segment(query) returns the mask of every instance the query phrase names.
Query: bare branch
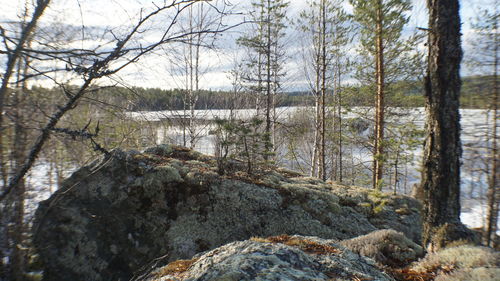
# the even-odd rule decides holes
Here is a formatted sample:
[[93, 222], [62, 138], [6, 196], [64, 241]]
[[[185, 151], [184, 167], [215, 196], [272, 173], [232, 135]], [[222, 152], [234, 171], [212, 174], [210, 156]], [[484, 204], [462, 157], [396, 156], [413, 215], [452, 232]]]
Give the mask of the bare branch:
[[[159, 46], [173, 42], [182, 42], [185, 37], [196, 34], [216, 34], [230, 29], [239, 24], [219, 29], [210, 29], [187, 33], [171, 34], [173, 27], [177, 24], [177, 20], [180, 14], [188, 7], [198, 2], [205, 2], [205, 0], [174, 0], [169, 3], [158, 7], [147, 15], [142, 15], [142, 11], [139, 19], [126, 36], [121, 39], [116, 38], [116, 45], [112, 50], [98, 53], [93, 50], [79, 50], [73, 49], [62, 51], [40, 51], [23, 49], [24, 43], [18, 45], [14, 54], [17, 56], [22, 55], [30, 55], [34, 58], [41, 58], [36, 55], [49, 56], [53, 56], [54, 59], [59, 59], [68, 63], [67, 70], [71, 70], [82, 75], [83, 82], [77, 91], [71, 92], [63, 88], [68, 100], [52, 114], [33, 145], [24, 163], [10, 180], [7, 186], [0, 195], [0, 201], [4, 199], [19, 183], [33, 165], [39, 154], [53, 132], [66, 133], [88, 137], [91, 141], [95, 150], [107, 153], [109, 153], [93, 139], [93, 134], [89, 134], [86, 128], [78, 132], [62, 129], [56, 127], [61, 118], [69, 111], [75, 108], [79, 101], [86, 95], [97, 90], [90, 88], [93, 82], [103, 77], [108, 77], [118, 72], [124, 68], [152, 51]], [[144, 47], [128, 47], [128, 45], [136, 35], [141, 33], [141, 28], [154, 17], [167, 10], [174, 11], [174, 15], [169, 25], [157, 42]], [[93, 62], [90, 66], [74, 65], [71, 61], [72, 55], [81, 56], [94, 56]], [[111, 64], [116, 61], [126, 59], [126, 61], [111, 69]], [[5, 91], [7, 88], [8, 79], [4, 78]], [[127, 55], [137, 51], [137, 53], [128, 58]], [[38, 72], [39, 75], [47, 75], [42, 72]], [[9, 71], [11, 76], [13, 66]], [[49, 1], [38, 0], [44, 3]], [[98, 130], [96, 126], [96, 135]], [[63, 59], [59, 56], [62, 55]]]

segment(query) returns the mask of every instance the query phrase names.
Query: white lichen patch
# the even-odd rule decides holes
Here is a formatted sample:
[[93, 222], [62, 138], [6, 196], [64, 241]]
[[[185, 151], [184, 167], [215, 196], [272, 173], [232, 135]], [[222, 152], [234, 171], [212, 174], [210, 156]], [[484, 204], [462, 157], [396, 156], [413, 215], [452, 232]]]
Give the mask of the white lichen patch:
[[154, 172], [145, 175], [143, 181], [143, 185], [146, 187], [161, 186], [167, 183], [173, 183], [177, 182], [178, 183], [183, 182], [183, 180], [179, 173], [179, 171], [173, 167], [169, 165], [165, 166], [160, 166], [155, 168]]

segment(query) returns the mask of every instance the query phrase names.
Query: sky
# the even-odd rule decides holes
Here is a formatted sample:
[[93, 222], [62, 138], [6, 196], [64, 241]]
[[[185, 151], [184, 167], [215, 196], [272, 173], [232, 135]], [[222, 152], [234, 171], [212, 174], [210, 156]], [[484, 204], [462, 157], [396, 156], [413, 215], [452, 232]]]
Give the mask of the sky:
[[[98, 29], [113, 29], [114, 33], [118, 35], [123, 31], [123, 24], [138, 19], [141, 9], [145, 12], [152, 8], [152, 0], [54, 0], [42, 17], [44, 25], [61, 26], [65, 24], [79, 27], [83, 26]], [[120, 75], [114, 77], [112, 82], [130, 86], [136, 86], [162, 88], [182, 88], [184, 79], [177, 75], [171, 62], [172, 50], [167, 46], [129, 66], [120, 72]], [[207, 89], [230, 89], [230, 80], [228, 73], [238, 60], [242, 51], [235, 47], [234, 40], [240, 36], [246, 28], [241, 26], [222, 36], [216, 43], [217, 50], [202, 50], [202, 67], [205, 71], [200, 82], [201, 87]], [[297, 51], [299, 47], [296, 43], [297, 39], [291, 28], [286, 39], [289, 43], [288, 53], [289, 59], [286, 67], [288, 76], [286, 90], [294, 90], [306, 87], [306, 82], [300, 72], [301, 63], [297, 57]], [[469, 48], [468, 39], [472, 33], [470, 26], [470, 21], [483, 0], [461, 0], [461, 13], [464, 48], [466, 55]], [[15, 21], [22, 12], [25, 0], [0, 0], [0, 24], [4, 25], [9, 21]], [[414, 32], [417, 27], [425, 27], [427, 24], [425, 0], [413, 0], [413, 8], [410, 19], [410, 23], [405, 30], [406, 35]], [[106, 40], [77, 40], [88, 35], [86, 34], [77, 34], [76, 39], [71, 43], [73, 47], [89, 47], [101, 44]], [[307, 5], [305, 0], [290, 0], [288, 17], [292, 19]], [[249, 1], [239, 0], [225, 0], [235, 5], [234, 12], [244, 11]], [[147, 41], [159, 33], [145, 34], [143, 39]], [[228, 21], [233, 23], [241, 20], [241, 16], [234, 16]], [[466, 67], [462, 67], [462, 74], [467, 75], [472, 72]], [[150, 26], [154, 28], [161, 25], [162, 21], [156, 21]], [[344, 4], [347, 10], [351, 9], [348, 4]], [[75, 33], [79, 32], [77, 27]]]

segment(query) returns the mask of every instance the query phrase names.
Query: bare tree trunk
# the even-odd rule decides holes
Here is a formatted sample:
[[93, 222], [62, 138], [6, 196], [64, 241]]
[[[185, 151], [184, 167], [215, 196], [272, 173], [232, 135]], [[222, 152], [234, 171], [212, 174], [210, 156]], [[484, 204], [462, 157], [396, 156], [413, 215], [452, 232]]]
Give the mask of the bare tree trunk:
[[[11, 206], [12, 213], [10, 216], [11, 220], [9, 226], [8, 239], [12, 246], [9, 260], [10, 262], [10, 277], [13, 280], [23, 280], [25, 263], [24, 253], [23, 249], [25, 229], [24, 224], [25, 202], [25, 196], [26, 188], [24, 178], [19, 183], [16, 190], [7, 200]], [[18, 89], [13, 101], [13, 108], [14, 134], [12, 152], [12, 167], [19, 167], [24, 160], [27, 140], [24, 125], [21, 108], [22, 104], [20, 99], [21, 91], [26, 90], [25, 87]]]
[[[431, 251], [439, 248], [454, 240], [471, 238], [471, 233], [460, 223], [460, 160], [462, 152], [460, 137], [459, 108], [459, 98], [461, 83], [459, 72], [462, 57], [460, 28], [459, 5], [458, 0], [428, 0], [429, 18], [429, 40], [428, 71], [425, 83], [426, 113], [426, 134], [422, 174], [421, 190], [424, 198], [423, 219], [423, 242]], [[441, 235], [435, 236], [438, 231]]]
[[[315, 115], [314, 122], [315, 124], [313, 149], [311, 157], [311, 163], [310, 176], [317, 176], [318, 165], [319, 143], [319, 138], [320, 130], [319, 126], [320, 114], [320, 107], [319, 94], [316, 90], [315, 93]], [[319, 80], [317, 77], [317, 85], [319, 85]], [[319, 78], [319, 74], [318, 72], [318, 76]]]
[[[189, 146], [190, 148], [194, 148], [194, 106], [193, 102], [194, 98], [194, 67], [195, 69], [194, 60], [194, 44], [193, 39], [194, 35], [192, 33], [189, 37], [188, 50], [188, 69], [189, 73], [188, 96], [188, 103], [189, 117], [188, 124]], [[189, 6], [189, 27], [191, 33], [193, 29], [193, 6]]]
[[[54, 179], [53, 181], [54, 173], [55, 162], [56, 157], [52, 158], [51, 156], [48, 161], [49, 161], [49, 165], [47, 173], [48, 182], [49, 194], [52, 194], [54, 191]], [[54, 148], [52, 152], [53, 154], [57, 149], [57, 145], [58, 144], [54, 145]]]
[[403, 194], [407, 195], [407, 191], [408, 175], [408, 161], [405, 161], [404, 172], [403, 190]]
[[[14, 104], [14, 137], [12, 150], [13, 167], [20, 167], [26, 157], [27, 141], [27, 133], [25, 128], [26, 122], [24, 115], [23, 108], [25, 101], [22, 96], [26, 95], [27, 87], [27, 83], [23, 78], [28, 76], [29, 61], [27, 57], [22, 58], [24, 59], [18, 61], [18, 81], [24, 82], [18, 82], [16, 87], [18, 92], [14, 97], [13, 106]], [[26, 184], [23, 178], [19, 183], [18, 188], [13, 195], [14, 205], [13, 230], [11, 233], [11, 239], [14, 244], [12, 249], [11, 262], [12, 276], [14, 280], [24, 280], [25, 266], [25, 252], [23, 247], [25, 240], [25, 212]], [[28, 48], [31, 48], [31, 40], [28, 40]]]
[[271, 30], [271, 11], [269, 10], [271, 6], [271, 0], [267, 0], [267, 5], [268, 9], [267, 13], [266, 50], [266, 100], [265, 119], [266, 117], [265, 125], [264, 144], [265, 148], [264, 155], [264, 160], [268, 160], [270, 155], [269, 154], [273, 151], [271, 139], [272, 125], [272, 109], [273, 107], [272, 100], [273, 102], [271, 85], [272, 81], [271, 69], [272, 55], [272, 50], [271, 52], [272, 45], [271, 41], [272, 37]]
[[[8, 183], [8, 171], [4, 153], [6, 152], [4, 149], [4, 139], [7, 135], [3, 130], [1, 126], [3, 121], [0, 121], [0, 177], [2, 181], [2, 187], [7, 185]], [[2, 115], [0, 110], [0, 119], [2, 118], [1, 115]]]
[[338, 67], [338, 79], [337, 86], [338, 90], [337, 95], [338, 105], [338, 155], [337, 160], [339, 164], [338, 165], [339, 172], [338, 173], [338, 182], [341, 183], [343, 182], [343, 140], [342, 133], [343, 135], [342, 124], [342, 108], [341, 85], [341, 81], [340, 64]]
[[279, 81], [280, 81], [279, 72], [279, 66], [280, 64], [278, 55], [281, 50], [277, 40], [273, 44], [274, 49], [273, 51], [275, 55], [272, 66], [273, 68], [273, 82], [272, 99], [271, 104], [272, 102], [272, 122], [271, 135], [272, 137], [271, 142], [271, 146], [274, 151], [271, 152], [276, 153], [277, 149], [276, 139], [277, 139], [276, 129], [277, 119], [278, 117], [276, 113], [276, 109], [277, 101], [276, 102], [277, 95], [280, 90], [280, 86]]
[[382, 189], [383, 168], [384, 156], [383, 144], [384, 136], [384, 111], [385, 107], [384, 100], [384, 89], [385, 85], [384, 70], [384, 54], [382, 25], [383, 21], [382, 4], [380, 0], [377, 4], [377, 23], [376, 27], [377, 31], [376, 40], [376, 62], [377, 88], [375, 126], [374, 168], [374, 177], [373, 188], [380, 190]]
[[[9, 258], [10, 267], [7, 273], [7, 279], [18, 280], [24, 280], [25, 266], [26, 259], [23, 245], [25, 241], [25, 196], [26, 191], [25, 180], [21, 179], [18, 184], [16, 190], [5, 201], [5, 209], [1, 211], [7, 216], [8, 222], [5, 233], [0, 234], [0, 237], [7, 240], [7, 245], [10, 249]], [[14, 93], [11, 101], [13, 128], [13, 134], [12, 144], [10, 148], [10, 169], [6, 167], [3, 156], [0, 159], [0, 164], [4, 178], [4, 187], [7, 187], [8, 173], [16, 174], [25, 159], [27, 143], [26, 121], [24, 117], [25, 112], [23, 109], [27, 87], [25, 77], [27, 77], [28, 71], [28, 57], [22, 57], [19, 53], [10, 55], [9, 62], [13, 55], [18, 57], [12, 61], [17, 67], [17, 80]], [[36, 22], [37, 10], [39, 7], [35, 7], [35, 12], [31, 22], [27, 24], [28, 8], [26, 5], [22, 22], [21, 37], [26, 36], [18, 44], [26, 45], [30, 49], [32, 35]], [[48, 3], [39, 3], [41, 11], [39, 11], [38, 17], [40, 16]], [[3, 107], [3, 99], [7, 89], [2, 89], [2, 100], [0, 107]], [[3, 154], [4, 143], [0, 140], [0, 154]], [[9, 77], [5, 77], [1, 86], [7, 85]], [[1, 131], [2, 120], [0, 123], [0, 135], [4, 135]], [[3, 114], [1, 108], [0, 113], [0, 119]], [[31, 30], [27, 30], [32, 23]], [[10, 76], [13, 73], [12, 68]]]
[[351, 147], [350, 151], [351, 169], [351, 185], [355, 185], [355, 171], [354, 166], [355, 168], [354, 157], [353, 150]]
[[337, 68], [339, 67], [338, 56], [337, 57], [334, 65], [333, 76], [333, 116], [332, 133], [333, 131], [332, 143], [338, 147], [333, 147], [331, 154], [332, 170], [330, 178], [334, 181], [337, 181], [339, 177], [338, 172], [341, 164], [339, 160], [339, 142], [340, 138], [339, 131], [339, 117], [338, 113], [339, 107], [339, 101], [338, 97], [339, 93], [338, 84], [339, 74], [340, 74]]
[[[16, 44], [16, 46], [12, 53], [8, 55], [8, 58], [5, 71], [2, 77], [2, 83], [0, 87], [0, 136], [3, 136], [3, 119], [4, 105], [5, 97], [7, 93], [9, 82], [12, 75], [17, 62], [25, 45], [35, 28], [39, 19], [48, 5], [51, 0], [41, 0], [38, 1], [33, 13], [31, 20], [23, 29], [20, 36], [19, 40]], [[4, 158], [5, 154], [3, 141], [3, 137], [0, 137], [0, 165], [1, 169], [2, 177], [4, 181], [4, 186], [7, 187], [7, 172], [5, 163]]]
[[343, 144], [342, 135], [343, 134], [342, 127], [342, 108], [341, 85], [341, 75], [340, 62], [337, 56], [336, 74], [337, 72], [336, 79], [336, 83], [335, 87], [337, 104], [336, 103], [337, 111], [337, 117], [336, 121], [337, 133], [337, 158], [336, 160], [338, 164], [338, 173], [336, 179], [339, 183], [343, 183], [343, 153], [342, 149]]
[[397, 187], [399, 180], [399, 171], [398, 173], [399, 158], [400, 156], [399, 145], [396, 152], [396, 156], [394, 164], [394, 185], [393, 194], [396, 195], [397, 193]]
[[321, 37], [320, 41], [321, 53], [321, 97], [320, 136], [320, 147], [319, 162], [318, 177], [322, 179], [322, 180], [326, 180], [326, 160], [325, 162], [326, 154], [326, 90], [327, 92], [326, 85], [327, 61], [326, 46], [326, 5], [325, 0], [322, 0], [321, 5], [321, 14], [320, 18], [321, 25]]
[[[322, 108], [321, 101], [321, 43], [322, 41], [320, 36], [318, 35], [316, 46], [315, 54], [315, 83], [313, 91], [315, 96], [315, 117], [314, 119], [315, 125], [313, 151], [311, 159], [311, 167], [310, 176], [319, 176], [320, 164], [321, 128], [321, 106]], [[318, 18], [318, 31], [321, 30], [321, 16]], [[313, 36], [313, 41], [315, 40]], [[321, 15], [321, 12], [319, 14]]]
[[[498, 208], [497, 208], [499, 199], [497, 178], [498, 174], [498, 157], [499, 159], [497, 143], [498, 139], [497, 130], [497, 123], [499, 119], [498, 112], [498, 83], [497, 79], [498, 59], [498, 50], [499, 46], [498, 38], [498, 34], [494, 34], [494, 63], [493, 65], [494, 69], [492, 91], [492, 110], [493, 114], [492, 131], [492, 136], [491, 140], [492, 144], [491, 155], [490, 176], [487, 196], [488, 200], [485, 237], [485, 241], [487, 246], [491, 245], [496, 232], [498, 217]], [[493, 30], [497, 32], [497, 21], [495, 21]]]
[[259, 50], [258, 55], [258, 59], [257, 63], [258, 67], [257, 74], [257, 81], [258, 79], [257, 85], [257, 89], [255, 98], [255, 102], [256, 116], [260, 116], [261, 106], [261, 96], [263, 87], [262, 84], [263, 81], [262, 76], [262, 64], [263, 66], [262, 59], [262, 54]]

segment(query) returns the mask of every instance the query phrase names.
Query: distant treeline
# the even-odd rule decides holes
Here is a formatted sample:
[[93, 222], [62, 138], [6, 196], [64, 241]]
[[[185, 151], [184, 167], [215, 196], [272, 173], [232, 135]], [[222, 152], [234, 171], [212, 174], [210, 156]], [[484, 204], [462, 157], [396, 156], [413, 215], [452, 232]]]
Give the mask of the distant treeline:
[[[108, 87], [99, 90], [89, 98], [120, 107], [128, 111], [148, 111], [171, 110], [180, 110], [184, 109], [186, 94], [185, 90], [179, 89], [166, 90], [157, 88], [140, 88]], [[235, 93], [227, 91], [200, 90], [197, 95], [196, 109], [254, 108], [256, 98], [252, 93], [244, 92]], [[489, 99], [492, 77], [486, 76], [473, 76], [463, 78], [461, 97], [461, 107], [466, 108], [487, 108], [491, 103]], [[408, 107], [424, 107], [424, 100], [422, 82], [417, 81], [397, 82], [388, 87], [387, 106]], [[374, 102], [374, 90], [367, 86], [350, 85], [342, 88], [342, 104], [346, 106], [371, 106]], [[301, 106], [314, 105], [314, 98], [311, 92], [305, 91], [284, 92], [276, 96], [276, 106]], [[55, 94], [59, 90], [34, 87], [33, 91], [46, 95]]]

